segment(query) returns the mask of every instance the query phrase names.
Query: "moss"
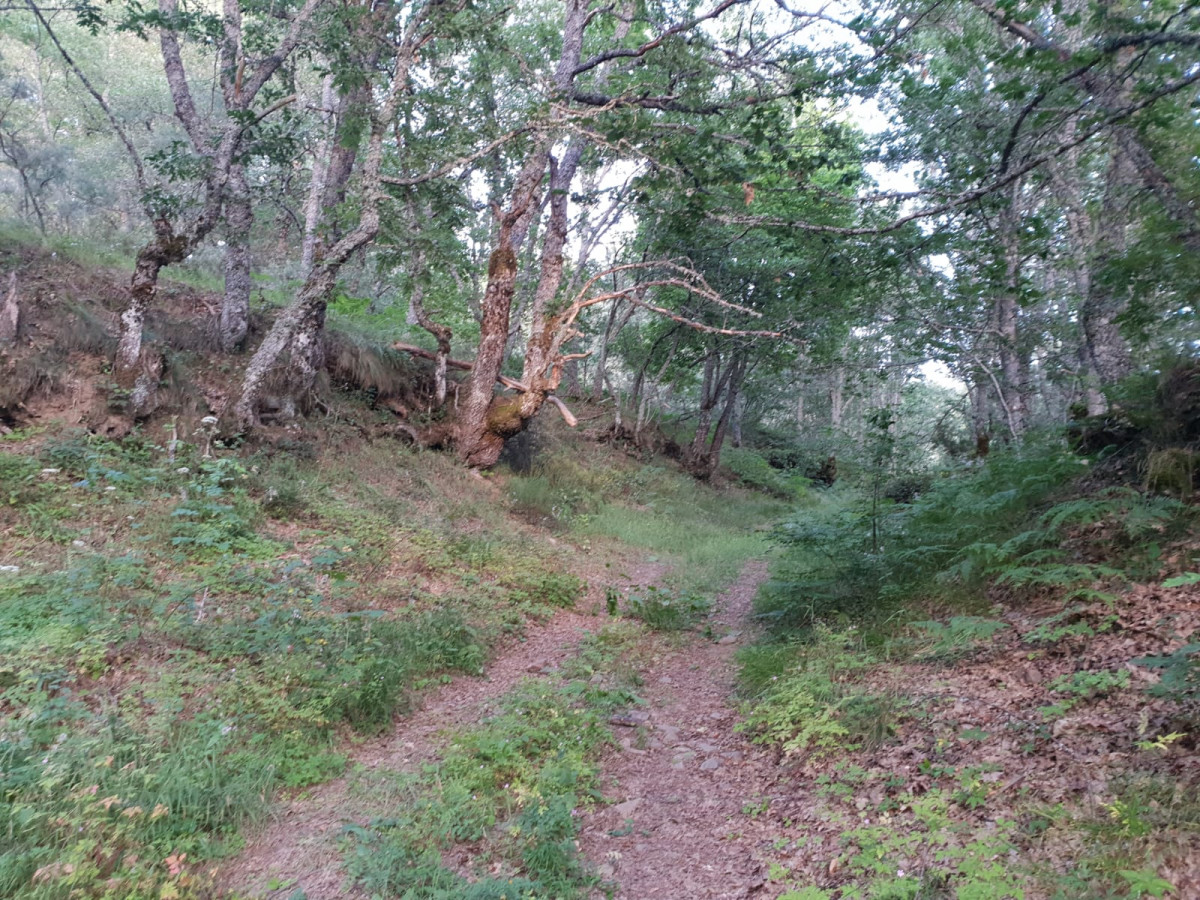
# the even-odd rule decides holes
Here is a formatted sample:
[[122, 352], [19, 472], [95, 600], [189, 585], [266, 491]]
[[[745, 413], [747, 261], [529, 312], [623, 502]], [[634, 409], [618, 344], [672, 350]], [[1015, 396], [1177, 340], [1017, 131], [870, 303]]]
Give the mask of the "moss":
[[521, 397], [495, 397], [492, 402], [487, 413], [487, 427], [489, 432], [506, 439], [519, 433], [523, 430], [525, 421], [521, 415]]

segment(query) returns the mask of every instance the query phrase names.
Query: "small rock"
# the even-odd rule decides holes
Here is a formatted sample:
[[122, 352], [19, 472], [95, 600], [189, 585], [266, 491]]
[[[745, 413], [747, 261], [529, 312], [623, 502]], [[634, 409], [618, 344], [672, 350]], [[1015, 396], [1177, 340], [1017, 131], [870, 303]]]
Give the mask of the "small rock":
[[60, 473], [62, 469], [56, 468], [43, 468], [40, 473], [45, 476], [55, 475]]
[[83, 548], [87, 546], [86, 542], [80, 539], [72, 540], [72, 546], [79, 548]]
[[175, 474], [186, 475], [190, 473], [190, 468], [185, 466], [176, 469]]
[[664, 740], [669, 743], [674, 743], [678, 741], [680, 736], [681, 731], [678, 727], [666, 724], [657, 724], [656, 729], [662, 732]]
[[721, 760], [716, 757], [708, 757], [700, 766], [701, 770], [709, 771], [717, 769], [721, 767]]
[[540, 673], [549, 663], [544, 660], [531, 663], [526, 667], [526, 671], [530, 673]]
[[612, 715], [609, 720], [610, 724], [626, 727], [636, 727], [648, 723], [650, 718], [650, 713], [640, 710], [630, 710]]
[[696, 746], [699, 751], [707, 753], [711, 753], [718, 750], [718, 746], [709, 742], [702, 741], [697, 743]]
[[728, 633], [717, 641], [718, 644], [730, 644], [736, 642], [742, 633], [741, 631], [736, 631]]
[[20, 573], [20, 567], [15, 565], [0, 565], [0, 574], [10, 574], [15, 575]]
[[641, 798], [634, 798], [615, 805], [613, 809], [617, 814], [623, 817], [628, 817], [632, 815], [641, 803]]

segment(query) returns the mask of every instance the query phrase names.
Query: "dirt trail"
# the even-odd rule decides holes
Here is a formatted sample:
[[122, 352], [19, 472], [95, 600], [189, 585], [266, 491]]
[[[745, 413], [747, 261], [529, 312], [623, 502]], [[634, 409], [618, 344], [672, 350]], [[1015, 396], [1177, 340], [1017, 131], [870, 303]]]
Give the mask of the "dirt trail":
[[622, 748], [603, 762], [604, 795], [617, 802], [594, 811], [584, 821], [580, 837], [581, 850], [606, 879], [617, 882], [616, 900], [712, 900], [760, 896], [766, 873], [759, 851], [770, 844], [767, 816], [755, 817], [778, 773], [770, 754], [758, 749], [733, 730], [736, 716], [729, 703], [733, 685], [733, 660], [757, 588], [766, 576], [766, 563], [752, 560], [718, 601], [711, 620], [716, 633], [729, 632], [715, 643], [696, 636], [668, 650], [652, 670], [643, 674], [647, 684], [639, 693], [648, 703], [649, 719], [639, 730], [621, 729]]
[[[346, 886], [337, 841], [345, 823], [365, 824], [372, 812], [364, 810], [364, 798], [351, 793], [351, 778], [342, 777], [316, 787], [285, 803], [265, 829], [249, 836], [246, 849], [214, 871], [218, 890], [246, 898], [287, 898], [300, 887], [308, 900], [332, 900], [358, 897], [362, 894]], [[421, 709], [403, 720], [388, 735], [363, 745], [352, 756], [349, 766], [404, 772], [437, 755], [443, 732], [490, 715], [489, 704], [507, 693], [533, 668], [557, 665], [573, 653], [585, 631], [596, 631], [604, 622], [595, 616], [564, 610], [542, 625], [530, 627], [524, 639], [502, 647], [482, 678], [458, 678], [423, 695]], [[664, 564], [645, 564], [628, 572], [628, 584], [653, 584], [666, 572]], [[286, 884], [273, 891], [268, 888], [271, 883]]]

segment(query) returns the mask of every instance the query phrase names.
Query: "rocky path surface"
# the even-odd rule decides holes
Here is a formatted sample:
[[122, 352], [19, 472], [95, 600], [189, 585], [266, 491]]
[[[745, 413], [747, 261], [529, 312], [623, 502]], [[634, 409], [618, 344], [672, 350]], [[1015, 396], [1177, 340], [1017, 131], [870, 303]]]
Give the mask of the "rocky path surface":
[[604, 796], [615, 801], [588, 814], [580, 834], [581, 850], [609, 883], [595, 895], [626, 900], [712, 900], [764, 896], [766, 868], [760, 851], [771, 848], [767, 819], [756, 814], [765, 809], [776, 771], [772, 758], [734, 731], [736, 716], [730, 704], [734, 673], [733, 656], [740, 643], [757, 587], [766, 578], [766, 563], [752, 560], [718, 601], [710, 620], [718, 639], [714, 642], [696, 635], [666, 650], [654, 667], [643, 675], [647, 683], [639, 693], [647, 702], [648, 718], [635, 728], [619, 728], [622, 747], [603, 762]]
[[[372, 814], [362, 796], [354, 794], [352, 777], [343, 777], [318, 786], [285, 803], [265, 827], [249, 836], [245, 850], [216, 869], [215, 878], [219, 891], [250, 898], [287, 898], [300, 888], [308, 900], [335, 900], [362, 896], [346, 885], [337, 843], [344, 826], [349, 823], [365, 824]], [[361, 747], [352, 755], [349, 767], [383, 771], [409, 771], [439, 753], [443, 733], [490, 715], [489, 705], [512, 689], [534, 667], [555, 666], [573, 654], [585, 631], [596, 631], [605, 621], [595, 616], [563, 610], [544, 624], [531, 627], [523, 640], [502, 647], [482, 678], [458, 678], [423, 695], [421, 709], [399, 722], [392, 732]], [[660, 579], [667, 567], [648, 563], [634, 569], [626, 577], [629, 584], [650, 584]]]

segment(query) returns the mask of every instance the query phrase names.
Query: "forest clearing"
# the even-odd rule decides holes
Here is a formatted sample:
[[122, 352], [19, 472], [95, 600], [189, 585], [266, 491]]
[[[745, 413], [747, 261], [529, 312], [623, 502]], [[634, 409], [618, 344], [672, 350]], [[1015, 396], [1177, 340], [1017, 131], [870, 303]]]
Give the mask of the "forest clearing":
[[0, 900], [1128, 900], [1200, 897], [1200, 336], [1196, 316], [1200, 230], [1200, 13], [1185, 2], [919, 0], [806, 4], [783, 0], [276, 0], [26, 1], [0, 10]]

